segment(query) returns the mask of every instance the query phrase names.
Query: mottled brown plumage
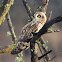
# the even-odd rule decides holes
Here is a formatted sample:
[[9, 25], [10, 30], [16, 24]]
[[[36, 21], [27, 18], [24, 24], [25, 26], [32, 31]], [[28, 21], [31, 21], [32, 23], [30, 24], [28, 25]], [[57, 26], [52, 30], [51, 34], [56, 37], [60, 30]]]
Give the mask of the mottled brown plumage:
[[22, 29], [18, 40], [15, 47], [14, 48], [11, 52], [11, 54], [16, 54], [28, 48], [29, 48], [30, 44], [30, 42], [26, 42], [27, 40], [33, 37], [33, 34], [31, 33], [36, 33], [37, 32], [42, 28], [45, 23], [47, 19], [46, 20], [46, 15], [42, 12], [36, 12], [34, 15], [34, 17], [32, 21], [25, 25]]

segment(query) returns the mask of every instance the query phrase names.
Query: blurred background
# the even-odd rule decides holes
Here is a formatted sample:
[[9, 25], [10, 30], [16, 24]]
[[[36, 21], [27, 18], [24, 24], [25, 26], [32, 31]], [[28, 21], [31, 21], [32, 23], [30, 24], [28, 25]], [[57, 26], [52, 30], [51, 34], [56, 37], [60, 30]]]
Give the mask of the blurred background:
[[[52, 57], [57, 54], [59, 55], [51, 62], [62, 62], [62, 55], [61, 51], [62, 53], [62, 22], [55, 24], [52, 28], [53, 30], [58, 29], [60, 29], [61, 31], [56, 33], [50, 33], [43, 35], [44, 40], [48, 40], [48, 43], [47, 43], [49, 51], [51, 49], [53, 49], [53, 52], [51, 54]], [[29, 19], [27, 12], [23, 4], [22, 0], [15, 0], [14, 3], [14, 4], [12, 7], [11, 5], [10, 14], [13, 25], [15, 29], [15, 32], [17, 36], [17, 39], [19, 35], [22, 28], [26, 23], [27, 25], [27, 23]], [[50, 0], [48, 5], [47, 12], [47, 18], [48, 16], [50, 11], [52, 11], [52, 15], [51, 19], [52, 19], [58, 16], [62, 15], [62, 0]], [[12, 44], [12, 40], [10, 36], [8, 38], [7, 33], [9, 30], [8, 25], [6, 19], [4, 23], [2, 23], [2, 25], [0, 27], [0, 46], [4, 46]], [[16, 55], [12, 55], [9, 53], [3, 53], [5, 54], [0, 54], [0, 62], [14, 62]], [[32, 12], [36, 10], [37, 7], [38, 9], [39, 4], [40, 6], [42, 2], [40, 1], [42, 0], [27, 0], [31, 8], [32, 8]], [[27, 62], [31, 62], [30, 59], [30, 53], [29, 49], [26, 51], [24, 51], [24, 61]], [[43, 59], [41, 59], [40, 62], [42, 61], [43, 62]], [[0, 0], [0, 4], [2, 1], [3, 0]]]

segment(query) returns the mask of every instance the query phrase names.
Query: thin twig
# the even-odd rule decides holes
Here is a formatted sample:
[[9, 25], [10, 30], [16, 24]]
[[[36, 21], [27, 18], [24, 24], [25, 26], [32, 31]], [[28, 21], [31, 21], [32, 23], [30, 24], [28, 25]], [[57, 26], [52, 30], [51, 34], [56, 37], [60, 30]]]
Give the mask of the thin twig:
[[52, 15], [52, 11], [50, 11], [49, 15], [47, 20], [50, 20]]
[[17, 40], [14, 30], [10, 17], [9, 13], [8, 11], [7, 17], [7, 21], [9, 29], [11, 33], [12, 39], [14, 43], [14, 45], [16, 40]]
[[23, 0], [23, 3], [25, 7], [30, 18], [31, 21], [32, 19], [31, 17], [32, 13], [31, 9], [26, 0]]
[[53, 30], [53, 32], [49, 30], [47, 33], [49, 33], [60, 32], [62, 30], [57, 29], [59, 30]]
[[43, 57], [52, 52], [52, 50], [49, 51], [43, 55], [39, 57], [38, 56], [38, 60], [42, 59]]
[[43, 0], [43, 3], [41, 8], [43, 9], [39, 10], [43, 12], [46, 14], [46, 12], [49, 0]]

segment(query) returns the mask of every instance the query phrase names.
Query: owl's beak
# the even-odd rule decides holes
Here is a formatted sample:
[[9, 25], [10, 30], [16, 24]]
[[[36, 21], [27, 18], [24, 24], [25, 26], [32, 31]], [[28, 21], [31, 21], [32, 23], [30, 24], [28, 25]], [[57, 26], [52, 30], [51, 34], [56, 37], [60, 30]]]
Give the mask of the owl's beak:
[[38, 18], [34, 18], [33, 21], [38, 21], [40, 19]]

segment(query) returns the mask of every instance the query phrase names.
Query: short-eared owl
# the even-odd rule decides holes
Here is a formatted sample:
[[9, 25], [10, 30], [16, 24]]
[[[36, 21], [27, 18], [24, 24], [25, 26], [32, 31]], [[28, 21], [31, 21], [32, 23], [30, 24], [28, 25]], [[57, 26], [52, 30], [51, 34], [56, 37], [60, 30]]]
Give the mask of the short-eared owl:
[[16, 54], [28, 48], [29, 48], [30, 44], [30, 42], [26, 42], [27, 40], [33, 37], [33, 33], [35, 33], [39, 31], [43, 26], [46, 22], [47, 18], [46, 20], [46, 15], [42, 12], [36, 12], [34, 15], [34, 17], [32, 21], [25, 25], [22, 29], [18, 40], [16, 44], [16, 45], [11, 52], [11, 54]]

